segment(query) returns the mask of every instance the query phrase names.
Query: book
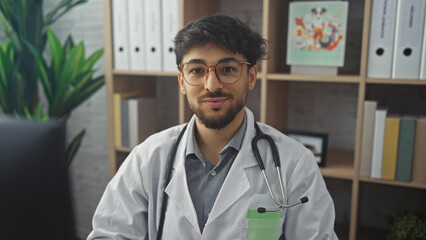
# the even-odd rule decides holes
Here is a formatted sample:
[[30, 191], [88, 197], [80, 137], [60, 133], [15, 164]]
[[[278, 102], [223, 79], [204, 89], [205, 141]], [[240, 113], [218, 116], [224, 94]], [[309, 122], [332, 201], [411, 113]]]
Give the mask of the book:
[[124, 98], [134, 97], [140, 94], [141, 93], [135, 92], [128, 92], [124, 93], [114, 93], [113, 95], [113, 99], [114, 117], [113, 115], [114, 122], [113, 127], [114, 125], [114, 141], [115, 147], [121, 147], [123, 146], [122, 141], [122, 118], [121, 111], [122, 113], [121, 106], [121, 100]]
[[412, 181], [415, 182], [422, 183], [426, 183], [426, 127], [426, 119], [422, 118], [420, 118], [416, 120], [415, 140], [413, 160], [412, 177]]
[[411, 175], [413, 159], [413, 154], [415, 134], [416, 118], [407, 116], [401, 118], [400, 123], [400, 130], [398, 144], [397, 166], [396, 169], [396, 180], [408, 182], [411, 181]]
[[360, 175], [364, 177], [370, 177], [371, 175], [372, 152], [373, 146], [374, 127], [375, 117], [375, 112], [377, 108], [377, 101], [365, 101], [364, 104], [363, 118], [361, 150], [360, 173]]
[[156, 131], [157, 116], [156, 111], [156, 101], [155, 97], [139, 97], [135, 98], [130, 98], [126, 100], [128, 112], [127, 120], [128, 122], [128, 142], [130, 149], [136, 146], [142, 141], [148, 137]]
[[125, 99], [121, 99], [121, 110], [120, 114], [121, 118], [121, 139], [122, 147], [130, 148], [129, 137], [129, 114], [128, 103], [128, 99], [124, 98]]
[[395, 180], [396, 170], [397, 155], [399, 135], [400, 122], [400, 118], [396, 117], [387, 117], [386, 119], [385, 132], [383, 148], [383, 152], [382, 175], [382, 179], [391, 180]]
[[387, 110], [385, 109], [377, 109], [375, 113], [375, 119], [374, 128], [373, 141], [372, 158], [371, 177], [374, 178], [379, 178], [380, 180], [382, 173], [382, 169], [383, 151], [385, 131], [386, 120]]
[[315, 2], [291, 2], [289, 6], [288, 36], [287, 45], [287, 64], [292, 65], [336, 66], [344, 66], [344, 59], [346, 35], [347, 18], [348, 14], [348, 2], [344, 1], [317, 1]]

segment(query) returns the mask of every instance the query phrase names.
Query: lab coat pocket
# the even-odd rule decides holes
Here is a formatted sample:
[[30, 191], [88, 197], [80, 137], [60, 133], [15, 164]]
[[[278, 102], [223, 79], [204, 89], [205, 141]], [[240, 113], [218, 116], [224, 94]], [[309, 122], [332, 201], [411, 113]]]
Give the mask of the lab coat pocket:
[[270, 212], [258, 214], [256, 210], [250, 209], [248, 211], [247, 218], [242, 219], [242, 224], [241, 239], [254, 240], [277, 240], [282, 233], [282, 228], [284, 221], [285, 216], [282, 216], [282, 211], [269, 213]]

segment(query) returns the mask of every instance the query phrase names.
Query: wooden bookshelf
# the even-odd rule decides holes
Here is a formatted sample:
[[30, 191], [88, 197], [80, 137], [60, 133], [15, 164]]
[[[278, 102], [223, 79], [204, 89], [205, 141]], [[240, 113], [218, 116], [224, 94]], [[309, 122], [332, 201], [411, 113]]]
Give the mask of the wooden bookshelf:
[[320, 169], [324, 177], [330, 177], [335, 178], [352, 180], [354, 177], [354, 152], [352, 151], [336, 149], [328, 149], [327, 153], [326, 162], [326, 167]]
[[[363, 182], [420, 189], [426, 189], [426, 184], [389, 181], [360, 177], [359, 172], [363, 105], [369, 85], [407, 85], [422, 86], [426, 85], [426, 80], [390, 79], [383, 79], [367, 78], [366, 73], [367, 64], [369, 25], [372, 0], [349, 0], [349, 15], [348, 29], [352, 32], [349, 41], [354, 46], [346, 45], [346, 51], [352, 55], [345, 60], [345, 65], [337, 75], [327, 76], [290, 74], [290, 67], [285, 63], [286, 51], [289, 0], [254, 0], [262, 4], [262, 34], [269, 42], [267, 59], [261, 62], [260, 67], [261, 71], [258, 75], [260, 87], [260, 121], [268, 124], [278, 129], [284, 129], [287, 125], [287, 111], [289, 104], [287, 97], [290, 84], [313, 83], [332, 83], [344, 85], [352, 84], [358, 88], [356, 108], [356, 129], [354, 137], [355, 143], [352, 150], [345, 150], [332, 148], [328, 149], [326, 167], [320, 169], [324, 177], [351, 181], [352, 186], [351, 190], [350, 214], [347, 224], [336, 224], [336, 231], [341, 239], [382, 239], [384, 235], [383, 231], [366, 228], [358, 226], [358, 212], [361, 207], [358, 200], [362, 190], [359, 185]], [[147, 96], [156, 96], [155, 89], [158, 78], [167, 78], [176, 81], [176, 72], [119, 71], [113, 69], [111, 6], [110, 0], [104, 0], [106, 77], [108, 116], [108, 146], [110, 173], [111, 178], [132, 149], [114, 146], [114, 117], [117, 113], [113, 109], [113, 94], [123, 92], [136, 90]], [[232, 4], [232, 0], [228, 2], [207, 0], [180, 0], [180, 26], [182, 27], [189, 22], [204, 15], [219, 12], [222, 4]], [[179, 103], [178, 115], [176, 119], [176, 123], [183, 123], [189, 120], [192, 115], [183, 95], [179, 93], [175, 101]]]

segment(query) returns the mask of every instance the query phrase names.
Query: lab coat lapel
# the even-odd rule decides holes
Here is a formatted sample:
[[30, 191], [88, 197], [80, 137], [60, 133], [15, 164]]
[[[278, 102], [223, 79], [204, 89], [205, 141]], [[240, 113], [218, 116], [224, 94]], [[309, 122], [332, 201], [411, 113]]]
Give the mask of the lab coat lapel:
[[251, 148], [251, 141], [254, 137], [256, 133], [254, 127], [254, 120], [253, 115], [250, 110], [246, 108], [247, 122], [247, 127], [241, 148], [231, 168], [228, 173], [226, 178], [218, 195], [208, 220], [207, 225], [212, 222], [229, 208], [245, 194], [251, 187], [245, 169], [250, 167], [257, 166], [257, 164], [253, 152]]
[[[188, 137], [188, 131], [186, 131], [180, 143], [176, 154], [176, 158], [173, 167], [173, 175], [170, 181], [165, 190], [166, 193], [169, 197], [169, 201], [168, 206], [170, 207], [172, 203], [181, 211], [177, 211], [186, 218], [201, 236], [201, 233], [199, 228], [198, 221], [195, 209], [189, 191], [187, 184], [185, 166], [185, 154], [186, 144]], [[194, 119], [193, 119], [188, 123], [188, 128], [193, 127]]]

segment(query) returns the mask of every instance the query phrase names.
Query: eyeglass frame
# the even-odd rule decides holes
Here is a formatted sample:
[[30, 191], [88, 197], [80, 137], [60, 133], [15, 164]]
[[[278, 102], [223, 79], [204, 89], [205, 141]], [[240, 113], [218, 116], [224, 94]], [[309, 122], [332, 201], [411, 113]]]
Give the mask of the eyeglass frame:
[[[241, 66], [241, 68], [244, 63], [245, 64], [249, 67], [253, 66], [252, 65], [252, 64], [246, 61], [243, 61], [232, 58], [226, 58], [228, 59], [223, 59], [214, 65], [208, 65], [205, 63], [200, 61], [194, 61], [190, 60], [190, 61], [179, 64], [179, 70], [182, 74], [183, 78], [189, 85], [193, 86], [197, 86], [201, 85], [206, 82], [207, 78], [211, 71], [212, 70], [209, 69], [214, 68], [214, 72], [219, 81], [224, 84], [233, 84], [237, 82], [241, 79], [242, 73], [242, 68], [241, 71], [239, 78], [235, 81], [231, 83], [227, 83], [222, 81], [219, 77], [216, 71], [216, 69], [217, 65], [228, 62], [233, 61], [238, 62]], [[207, 72], [205, 76], [205, 78], [201, 83], [197, 84], [193, 84], [186, 80], [185, 75], [183, 69], [186, 65], [190, 63], [202, 64], [207, 67]]]

